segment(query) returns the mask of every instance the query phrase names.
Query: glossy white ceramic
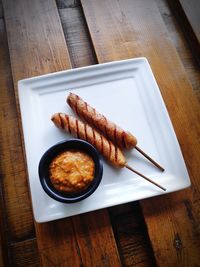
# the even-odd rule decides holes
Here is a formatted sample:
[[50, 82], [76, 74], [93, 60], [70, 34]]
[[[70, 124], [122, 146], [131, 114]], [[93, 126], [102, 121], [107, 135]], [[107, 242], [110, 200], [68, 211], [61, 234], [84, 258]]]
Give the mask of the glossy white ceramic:
[[[113, 62], [59, 72], [22, 80], [18, 84], [19, 99], [20, 105], [30, 186], [34, 215], [36, 222], [45, 222], [115, 205], [168, 193], [185, 188], [191, 184], [178, 142], [160, 92], [148, 62], [145, 58], [138, 58]], [[90, 104], [121, 127], [133, 133], [138, 138], [138, 146], [160, 163], [165, 169], [165, 173], [160, 171], [135, 150], [127, 151], [126, 155], [128, 164], [160, 184], [167, 188], [165, 192], [133, 173], [127, 169], [115, 169], [104, 161], [104, 172], [102, 181], [98, 189], [88, 198], [78, 203], [72, 204], [62, 204], [49, 197], [42, 189], [38, 175], [38, 164], [41, 157], [48, 148], [58, 142], [72, 137], [55, 127], [51, 121], [52, 114], [56, 112], [62, 112], [74, 114], [66, 103], [66, 98], [70, 91], [79, 95]]]

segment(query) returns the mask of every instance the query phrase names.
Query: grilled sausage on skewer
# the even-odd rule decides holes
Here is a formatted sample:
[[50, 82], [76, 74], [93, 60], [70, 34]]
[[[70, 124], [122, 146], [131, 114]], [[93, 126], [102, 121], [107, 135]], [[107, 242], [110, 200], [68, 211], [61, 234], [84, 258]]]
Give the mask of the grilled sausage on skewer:
[[137, 144], [137, 139], [130, 133], [125, 131], [121, 128], [109, 120], [103, 115], [98, 112], [84, 101], [77, 95], [72, 93], [71, 92], [67, 98], [67, 101], [71, 108], [82, 118], [88, 123], [93, 126], [94, 126], [99, 130], [102, 132], [116, 144], [121, 148], [124, 148], [129, 149], [134, 148], [139, 152], [151, 162], [158, 168], [162, 171], [164, 171], [164, 168], [154, 160], [135, 144]]
[[166, 189], [157, 183], [153, 181], [139, 172], [135, 170], [126, 163], [126, 160], [121, 150], [110, 141], [98, 132], [89, 126], [89, 125], [82, 122], [71, 116], [61, 113], [56, 113], [51, 118], [54, 123], [57, 127], [66, 131], [79, 138], [87, 141], [96, 147], [102, 155], [116, 167], [122, 168], [125, 167], [143, 178], [160, 188], [165, 191]]
[[70, 93], [67, 99], [67, 101], [71, 108], [83, 119], [91, 125], [95, 126], [97, 129], [101, 131], [107, 136], [116, 144], [121, 148], [123, 148], [130, 149], [135, 147], [137, 143], [137, 139], [130, 133], [125, 131], [114, 123], [109, 120], [103, 115], [98, 112], [84, 101], [77, 95], [72, 93]]
[[125, 158], [121, 150], [110, 141], [98, 132], [92, 128], [87, 124], [84, 123], [79, 120], [78, 120], [72, 116], [67, 115], [63, 113], [56, 113], [51, 118], [54, 123], [57, 127], [62, 129], [70, 133], [76, 137], [87, 141], [96, 147], [97, 150], [109, 161], [115, 166], [121, 168], [125, 166], [126, 162]]

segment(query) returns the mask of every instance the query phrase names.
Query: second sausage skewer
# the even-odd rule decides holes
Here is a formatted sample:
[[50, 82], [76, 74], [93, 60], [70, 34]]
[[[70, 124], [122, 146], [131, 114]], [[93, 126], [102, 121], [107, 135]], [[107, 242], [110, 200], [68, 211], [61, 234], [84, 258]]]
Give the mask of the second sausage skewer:
[[162, 171], [164, 171], [164, 168], [149, 156], [142, 150], [137, 146], [137, 139], [129, 132], [125, 131], [114, 123], [106, 118], [105, 116], [100, 113], [96, 111], [96, 109], [90, 106], [90, 105], [77, 95], [71, 92], [67, 98], [67, 102], [76, 114], [81, 118], [85, 120], [85, 121], [99, 130], [103, 133], [110, 139], [118, 146], [121, 148], [131, 149], [134, 148], [139, 152], [151, 162], [158, 168]]
[[165, 191], [166, 189], [134, 169], [128, 165], [124, 156], [121, 150], [109, 140], [97, 131], [95, 130], [87, 124], [73, 117], [63, 113], [56, 113], [51, 118], [55, 125], [59, 128], [74, 135], [74, 136], [89, 142], [90, 143], [95, 146], [98, 151], [111, 163], [116, 167], [121, 168], [125, 167], [158, 187]]

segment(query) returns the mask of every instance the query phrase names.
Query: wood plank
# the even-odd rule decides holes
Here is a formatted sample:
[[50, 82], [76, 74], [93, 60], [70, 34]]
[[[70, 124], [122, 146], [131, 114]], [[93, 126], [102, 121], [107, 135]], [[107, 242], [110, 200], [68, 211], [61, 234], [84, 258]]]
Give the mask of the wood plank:
[[80, 4], [79, 0], [56, 0], [57, 5], [58, 9], [72, 8], [76, 8], [76, 7], [80, 6]]
[[[56, 4], [52, 1], [38, 1], [23, 1], [23, 5], [18, 2], [20, 1], [4, 1], [5, 16], [8, 38], [15, 90], [17, 90], [16, 84], [19, 79], [40, 74], [64, 69], [70, 67], [70, 64], [63, 34], [60, 25], [59, 17], [57, 13]], [[76, 250], [76, 241], [74, 237], [70, 220], [64, 220], [57, 223], [57, 222], [49, 224], [39, 224], [35, 223], [39, 252], [42, 265], [49, 266], [48, 259], [50, 256], [53, 263], [63, 262], [72, 257], [74, 262], [74, 266], [78, 266], [82, 262]], [[69, 246], [63, 246], [64, 242], [69, 243]], [[18, 177], [18, 173], [13, 172], [15, 176]], [[28, 193], [28, 187], [23, 191]], [[20, 164], [24, 165], [23, 159]], [[20, 42], [16, 41], [20, 38]], [[26, 174], [24, 171], [24, 175], [26, 178]], [[24, 202], [26, 206], [27, 201]]]
[[200, 44], [200, 15], [199, 17], [200, 11], [200, 4], [199, 0], [190, 0], [190, 2], [189, 2], [185, 0], [179, 0], [180, 3], [185, 13], [192, 28]]
[[[89, 217], [87, 213], [82, 215], [73, 217], [73, 223], [75, 227], [75, 230], [80, 251], [82, 257], [83, 265], [86, 266], [102, 266], [102, 267], [106, 266], [110, 267], [115, 266], [121, 266], [118, 254], [114, 256], [117, 250], [117, 246], [110, 246], [113, 242], [114, 236], [113, 238], [113, 233], [111, 230], [110, 232], [106, 230], [109, 226], [110, 220], [107, 211], [103, 210], [91, 212]], [[89, 250], [86, 254], [86, 247]]]
[[[83, 255], [83, 261], [89, 266], [94, 264], [99, 266], [104, 265], [109, 266], [110, 262], [107, 261], [108, 255], [108, 251], [111, 256], [113, 253], [113, 247], [109, 245], [110, 241], [105, 243], [100, 240], [112, 239], [114, 238], [112, 233], [110, 234], [105, 231], [105, 226], [107, 227], [109, 220], [108, 214], [105, 210], [92, 213], [86, 215], [76, 216], [72, 219], [73, 221], [75, 231], [78, 238], [78, 242], [80, 250], [81, 255]], [[86, 25], [80, 5], [77, 1], [70, 1], [66, 0], [62, 1], [58, 0], [57, 3], [59, 10], [61, 21], [66, 39], [71, 61], [73, 67], [80, 67], [95, 64], [96, 62], [96, 57], [94, 54], [93, 48], [90, 42], [91, 41], [87, 30]], [[87, 244], [87, 247], [91, 246], [97, 239], [101, 246], [97, 248], [103, 252], [100, 254], [95, 252], [91, 249], [89, 249], [90, 253], [85, 253], [85, 244]], [[119, 265], [118, 258], [113, 258], [112, 265]], [[102, 229], [100, 231], [96, 232], [93, 230], [98, 228]], [[100, 223], [99, 227], [96, 222]]]
[[20, 267], [39, 267], [40, 265], [40, 263], [38, 255], [37, 242], [35, 238], [33, 239], [31, 239], [15, 243], [13, 243], [10, 245], [11, 257], [11, 266]]
[[169, 6], [167, 0], [156, 0], [157, 5], [159, 9], [161, 15], [164, 21], [168, 31], [171, 40], [172, 40], [173, 44], [176, 48], [179, 56], [185, 69], [190, 82], [195, 93], [200, 103], [200, 69], [198, 65], [196, 63], [183, 33], [180, 25], [177, 21], [176, 17], [173, 15], [173, 11]]
[[147, 57], [150, 63], [158, 83], [177, 135], [188, 169], [192, 182], [192, 188], [164, 196], [141, 201], [142, 206], [150, 238], [158, 265], [162, 266], [165, 261], [165, 266], [186, 265], [194, 266], [199, 264], [200, 234], [199, 195], [200, 187], [199, 183], [200, 163], [200, 154], [199, 139], [200, 125], [194, 122], [199, 122], [199, 105], [194, 95], [191, 87], [187, 79], [186, 74], [175, 49], [172, 44], [165, 26], [159, 12], [158, 8], [153, 0], [133, 1], [129, 0], [121, 1], [117, 1], [113, 0], [107, 1], [82, 0], [83, 9], [94, 45], [98, 61], [103, 62], [141, 56]]
[[34, 225], [32, 219], [32, 213], [31, 204], [29, 198], [29, 194], [27, 190], [27, 184], [24, 166], [20, 163], [24, 160], [21, 146], [21, 142], [16, 107], [10, 66], [8, 49], [4, 23], [2, 19], [0, 19], [0, 95], [0, 130], [1, 162], [1, 168], [0, 172], [2, 179], [1, 179], [3, 199], [4, 203], [2, 203], [3, 209], [6, 210], [6, 226], [9, 233], [9, 241], [16, 241], [31, 237], [34, 233]]
[[0, 0], [0, 19], [3, 18], [3, 9], [2, 0]]
[[134, 202], [113, 207], [109, 209], [114, 232], [117, 242], [121, 258], [124, 266], [129, 267], [138, 266], [136, 267], [151, 266], [156, 266], [155, 260], [149, 239], [141, 209], [137, 202]]
[[3, 202], [5, 201], [3, 201], [2, 186], [3, 188], [1, 181], [0, 182], [0, 223], [1, 227], [0, 228], [0, 267], [6, 266], [10, 266], [9, 263], [9, 252], [7, 248], [7, 239], [6, 232], [5, 228], [6, 228], [5, 218]]
[[[3, 4], [5, 12], [4, 16], [5, 18], [11, 62], [11, 64], [15, 89], [17, 80], [42, 74], [49, 73], [65, 69], [71, 66], [61, 25], [56, 6], [53, 0], [49, 0], [41, 1], [37, 0], [31, 1], [11, 1], [13, 0], [5, 1], [3, 0]], [[15, 41], [20, 39], [20, 43]], [[24, 60], [19, 60], [20, 58]]]
[[[0, 266], [9, 266], [9, 252], [7, 249], [7, 239], [6, 232], [5, 227], [6, 229], [6, 223], [4, 211], [5, 209], [3, 193], [3, 179], [2, 170], [3, 152], [1, 148], [0, 172], [0, 223], [1, 227], [0, 228]], [[1, 98], [2, 98], [2, 94], [1, 93], [3, 89], [2, 89], [5, 84], [4, 79], [4, 70], [3, 65], [6, 54], [7, 56], [5, 49], [5, 29], [3, 20], [0, 16], [0, 89], [1, 87], [0, 94]], [[2, 138], [1, 131], [0, 132], [0, 147]], [[0, 103], [0, 115], [2, 112], [2, 106]], [[2, 129], [2, 122], [0, 118], [0, 129]], [[1, 0], [0, 1], [0, 13], [1, 11]], [[8, 70], [6, 66], [5, 65], [5, 69]]]
[[[9, 102], [1, 105], [2, 111], [0, 119], [2, 124], [1, 133], [1, 144], [3, 153], [2, 156], [2, 169], [1, 174], [3, 178], [3, 191], [5, 203], [5, 208], [7, 212], [7, 222], [9, 230], [10, 239], [15, 241], [27, 238], [34, 235], [34, 227], [32, 219], [32, 211], [30, 202], [29, 197], [29, 193], [27, 189], [27, 183], [25, 173], [25, 169], [22, 163], [24, 159], [23, 158], [19, 129], [18, 128], [18, 121], [14, 112], [16, 109], [15, 103], [12, 102], [13, 108], [8, 110]], [[2, 94], [0, 95], [2, 96], [4, 92], [1, 90]], [[6, 69], [5, 64], [4, 67]]]
[[[80, 67], [90, 65], [97, 63], [93, 48], [91, 44], [89, 34], [87, 30], [86, 24], [80, 6], [76, 5], [76, 6], [65, 8], [59, 9], [59, 12], [63, 28], [69, 51], [72, 65], [74, 67]], [[67, 2], [69, 1], [64, 1]]]
[[185, 0], [178, 0], [174, 1], [172, 0], [168, 0], [169, 3], [172, 9], [178, 20], [183, 32], [184, 32], [186, 40], [187, 40], [195, 59], [196, 59], [197, 63], [200, 64], [200, 15], [199, 17], [200, 11], [200, 5], [199, 0], [193, 0], [189, 1]]
[[[23, 154], [21, 146], [21, 142], [14, 93], [10, 64], [4, 20], [0, 17], [0, 98], [0, 144], [1, 150], [0, 173], [1, 180], [0, 185], [1, 196], [0, 203], [1, 214], [0, 218], [1, 232], [0, 244], [1, 248], [0, 257], [0, 266], [12, 266], [12, 250], [9, 244], [17, 241], [32, 237], [34, 234], [34, 226], [32, 218], [31, 204], [29, 198], [29, 194], [27, 190], [27, 184], [25, 176], [23, 175], [22, 166], [20, 162], [23, 161]], [[35, 249], [37, 255], [37, 246]], [[33, 260], [35, 264], [36, 257]], [[17, 154], [17, 160], [15, 160]]]
[[[134, 208], [130, 207], [130, 204], [109, 208], [109, 213], [112, 225], [114, 229], [114, 233], [122, 262], [122, 265], [127, 267], [132, 266], [138, 266], [139, 263], [142, 266], [146, 265], [147, 266], [154, 261], [147, 233], [142, 225], [143, 225], [142, 220], [141, 209], [138, 207], [139, 203], [134, 203]], [[94, 53], [92, 45], [90, 44], [91, 40], [88, 34], [88, 30], [85, 26], [85, 21], [82, 10], [79, 5], [69, 6], [68, 5], [70, 1], [64, 0], [61, 4], [57, 1], [62, 24], [71, 60], [73, 66], [79, 67], [96, 63], [96, 56]], [[77, 229], [80, 227], [80, 231], [78, 230], [78, 233], [82, 233], [85, 229], [84, 225], [86, 224], [85, 215], [81, 215], [80, 219], [76, 220]], [[84, 237], [81, 243], [88, 239], [90, 232], [88, 232], [83, 234]], [[94, 216], [97, 216], [96, 221], [103, 221], [95, 211]], [[92, 244], [92, 239], [89, 243], [87, 240], [87, 244]], [[79, 226], [80, 222], [81, 226]]]
[[[32, 0], [24, 1], [4, 0], [5, 17], [13, 76], [14, 83], [16, 91], [17, 81], [23, 78], [65, 69], [70, 68], [71, 66], [65, 40], [54, 0], [44, 0], [46, 1]], [[42, 266], [79, 266], [88, 264], [84, 260], [86, 256], [91, 254], [90, 249], [81, 247], [80, 237], [76, 228], [76, 221], [72, 223], [72, 219], [64, 219], [58, 221], [42, 224], [35, 224], [37, 240], [41, 262]], [[107, 253], [106, 249], [109, 248], [112, 253], [108, 260], [108, 267], [113, 261], [116, 266], [120, 266], [120, 261], [109, 219], [105, 210], [98, 215], [99, 220], [104, 220], [106, 225], [103, 230], [103, 236], [109, 236], [109, 241], [106, 245], [101, 235], [97, 241], [98, 246], [91, 261], [93, 266], [95, 265], [95, 258], [103, 259]], [[88, 214], [85, 218], [86, 221], [92, 221], [91, 225], [91, 231], [95, 232], [99, 230], [94, 219], [94, 215]], [[93, 240], [93, 236], [89, 236], [88, 241]], [[100, 266], [103, 266], [103, 260], [100, 261]], [[16, 94], [17, 101], [17, 91]]]

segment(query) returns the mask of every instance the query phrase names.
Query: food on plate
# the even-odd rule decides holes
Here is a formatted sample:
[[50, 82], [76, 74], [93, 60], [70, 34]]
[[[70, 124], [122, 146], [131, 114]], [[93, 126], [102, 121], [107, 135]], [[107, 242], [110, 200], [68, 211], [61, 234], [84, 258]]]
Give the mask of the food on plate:
[[125, 166], [126, 162], [125, 158], [121, 150], [116, 146], [109, 140], [90, 126], [88, 124], [84, 123], [81, 121], [72, 116], [62, 113], [56, 113], [51, 118], [54, 123], [57, 127], [62, 129], [65, 131], [70, 133], [76, 137], [84, 140], [87, 141], [93, 145], [105, 158], [115, 166], [117, 167], [121, 167], [121, 168]]
[[116, 167], [121, 168], [125, 167], [160, 188], [165, 191], [166, 189], [150, 179], [134, 169], [128, 165], [122, 151], [115, 145], [109, 140], [97, 131], [95, 130], [87, 124], [84, 123], [73, 117], [63, 113], [57, 113], [53, 115], [51, 119], [57, 127], [64, 130], [65, 131], [70, 133], [76, 137], [87, 141], [93, 145], [106, 159]]
[[81, 191], [85, 189], [90, 185], [94, 178], [95, 164], [93, 160], [89, 155], [82, 151], [72, 149], [63, 152], [57, 155], [52, 161], [49, 167], [49, 175], [51, 182], [56, 189], [63, 192], [70, 193], [75, 193]]
[[116, 144], [121, 148], [123, 148], [130, 149], [135, 147], [137, 143], [137, 139], [130, 133], [124, 130], [108, 119], [97, 111], [81, 98], [77, 95], [71, 92], [67, 98], [67, 102], [73, 110], [75, 112], [83, 119], [88, 123], [93, 126], [95, 127], [102, 132], [107, 136]]
[[137, 146], [137, 139], [129, 132], [125, 131], [114, 123], [109, 120], [103, 115], [101, 113], [97, 112], [95, 108], [91, 107], [90, 105], [77, 95], [73, 93], [70, 93], [67, 98], [67, 102], [76, 114], [78, 115], [88, 123], [99, 130], [103, 133], [118, 146], [121, 148], [124, 148], [129, 149], [134, 148], [145, 157], [158, 168], [162, 171], [165, 169], [161, 166], [141, 149]]

